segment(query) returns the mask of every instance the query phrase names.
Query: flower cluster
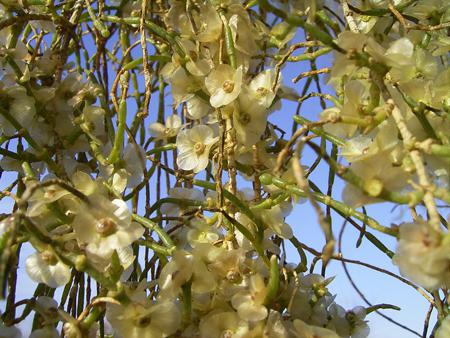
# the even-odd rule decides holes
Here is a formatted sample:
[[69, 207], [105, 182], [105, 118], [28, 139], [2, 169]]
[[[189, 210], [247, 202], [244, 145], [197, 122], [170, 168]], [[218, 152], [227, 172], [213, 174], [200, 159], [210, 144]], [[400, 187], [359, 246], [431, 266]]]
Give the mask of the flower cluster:
[[[397, 309], [389, 304], [344, 309], [331, 291], [327, 268], [331, 259], [373, 267], [335, 252], [335, 215], [340, 215], [360, 230], [359, 244], [367, 240], [390, 257], [400, 270], [437, 309], [439, 326], [433, 336], [446, 337], [449, 331], [450, 239], [440, 203], [450, 204], [450, 71], [448, 67], [450, 8], [445, 0], [391, 1], [342, 1], [339, 10], [333, 1], [249, 1], [227, 0], [113, 1], [26, 1], [0, 0], [0, 179], [4, 171], [15, 177], [9, 185], [1, 183], [0, 199], [11, 198], [15, 204], [10, 213], [0, 214], [0, 298], [9, 293], [0, 323], [0, 336], [20, 337], [15, 325], [34, 313], [32, 337], [87, 337], [284, 338], [369, 337], [368, 314], [381, 308]], [[326, 241], [321, 252], [311, 248], [288, 218], [296, 204], [308, 200], [316, 212]], [[358, 207], [385, 201], [409, 206], [413, 219], [387, 228]], [[284, 85], [286, 63], [309, 61], [310, 69], [292, 80], [296, 83], [307, 77], [301, 91]], [[22, 260], [27, 275], [39, 285], [31, 299], [15, 300]], [[291, 131], [271, 115], [291, 100], [298, 104]], [[303, 102], [319, 97], [323, 109], [316, 120], [306, 119]], [[326, 194], [314, 180], [314, 171], [323, 164], [329, 166]], [[394, 255], [372, 230], [396, 237], [398, 247]], [[346, 181], [341, 203], [332, 193], [336, 175]], [[334, 55], [331, 67], [319, 68], [318, 58], [326, 54]], [[324, 73], [334, 93], [323, 93], [319, 76]], [[307, 167], [303, 151], [313, 151], [318, 158]], [[23, 242], [34, 249], [25, 260], [20, 256]], [[298, 264], [290, 263], [289, 248], [296, 249], [300, 257]], [[52, 297], [57, 287], [63, 287], [59, 304]], [[313, 273], [319, 261], [322, 274]], [[17, 314], [19, 306], [25, 306], [21, 316]]]

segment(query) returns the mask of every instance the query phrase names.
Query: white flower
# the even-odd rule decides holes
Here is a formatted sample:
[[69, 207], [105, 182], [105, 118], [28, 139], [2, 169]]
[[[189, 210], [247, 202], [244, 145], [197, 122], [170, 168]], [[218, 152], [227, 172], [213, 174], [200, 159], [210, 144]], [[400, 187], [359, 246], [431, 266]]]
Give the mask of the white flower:
[[31, 279], [39, 283], [44, 283], [50, 287], [55, 288], [67, 284], [70, 279], [70, 268], [66, 265], [58, 260], [54, 254], [48, 251], [44, 251], [41, 253], [37, 252], [29, 256], [26, 260], [26, 270]]
[[203, 125], [199, 125], [190, 129], [181, 131], [178, 135], [176, 141], [178, 152], [177, 163], [181, 170], [193, 170], [195, 174], [206, 168], [209, 162], [209, 153], [211, 148], [217, 141], [219, 137], [214, 137], [213, 131], [210, 127]]
[[327, 327], [332, 328], [343, 337], [349, 336], [353, 338], [365, 338], [369, 336], [370, 330], [367, 323], [364, 319], [366, 315], [366, 310], [364, 307], [358, 306], [349, 311], [345, 311], [344, 307], [334, 303], [330, 306], [329, 313], [332, 319], [327, 325]]
[[[251, 147], [256, 144], [260, 139], [266, 128], [268, 112], [265, 108], [258, 106], [255, 98], [248, 93], [244, 85], [244, 89], [240, 96], [240, 104], [235, 106], [232, 114], [233, 120], [233, 126], [236, 133], [236, 138], [240, 144]], [[241, 98], [245, 97], [245, 99]]]
[[248, 324], [245, 320], [240, 319], [238, 315], [235, 312], [229, 311], [227, 312], [214, 312], [202, 318], [199, 325], [200, 333], [200, 338], [222, 338], [226, 337], [235, 338], [241, 338], [245, 337], [249, 329]]
[[281, 72], [276, 79], [276, 73], [274, 69], [268, 69], [261, 72], [255, 77], [251, 81], [247, 88], [247, 95], [241, 95], [240, 102], [245, 98], [249, 105], [252, 102], [254, 106], [259, 107], [262, 109], [266, 109], [270, 107], [281, 84], [282, 81]]
[[174, 114], [167, 117], [166, 120], [165, 125], [159, 122], [151, 123], [149, 126], [150, 134], [157, 139], [165, 139], [175, 137], [182, 126], [181, 119], [178, 115]]
[[235, 70], [230, 65], [224, 64], [220, 64], [205, 78], [205, 86], [211, 95], [210, 100], [211, 105], [216, 108], [229, 104], [237, 98], [241, 90], [243, 71], [242, 66]]
[[127, 174], [127, 186], [131, 188], [136, 187], [142, 180], [144, 174], [146, 158], [145, 151], [139, 144], [129, 142], [124, 150], [123, 158], [124, 168]]
[[122, 200], [118, 199], [111, 201], [100, 195], [96, 195], [95, 200], [91, 199], [92, 205], [88, 209], [84, 204], [77, 212], [72, 225], [79, 241], [87, 244], [86, 249], [86, 253], [105, 258], [109, 257], [114, 251], [126, 247], [137, 239], [142, 236], [145, 229], [135, 222], [131, 222], [131, 214], [126, 203]]
[[105, 111], [101, 107], [93, 106], [89, 105], [89, 106], [84, 107], [82, 117], [82, 122], [80, 126], [85, 133], [98, 144], [103, 144], [107, 139], [107, 135], [105, 127]]
[[203, 78], [201, 78], [189, 75], [182, 67], [177, 67], [173, 72], [168, 75], [168, 78], [164, 78], [172, 85], [172, 92], [173, 102], [174, 106], [178, 106], [181, 102], [185, 102], [194, 96], [196, 92], [202, 89]]
[[[36, 113], [35, 105], [35, 101], [32, 97], [28, 96], [25, 87], [19, 86], [7, 86], [0, 82], [0, 97], [2, 108], [8, 111], [9, 113], [22, 127], [27, 128], [31, 123]], [[0, 129], [5, 135], [10, 136], [14, 135], [17, 129], [0, 113]]]
[[328, 329], [312, 325], [308, 325], [304, 322], [296, 318], [293, 323], [294, 327], [293, 336], [299, 338], [339, 338], [339, 336], [334, 332]]
[[186, 101], [187, 113], [187, 117], [188, 117], [195, 120], [200, 119], [205, 116], [206, 116], [212, 112], [213, 110], [207, 101], [205, 101], [202, 99], [196, 96], [195, 96]]
[[415, 223], [404, 223], [400, 225], [400, 240], [399, 240], [396, 253], [393, 259], [394, 264], [398, 265], [402, 275], [408, 278], [426, 288], [432, 289], [436, 289], [440, 287], [444, 284], [450, 283], [450, 247], [446, 241], [442, 233], [434, 229], [422, 219], [418, 219]]
[[293, 232], [290, 226], [284, 221], [285, 217], [289, 214], [291, 208], [290, 204], [286, 204], [284, 209], [279, 205], [277, 205], [268, 210], [264, 210], [261, 214], [262, 219], [265, 224], [269, 226], [271, 230], [272, 230], [279, 236], [285, 239], [292, 238]]
[[55, 323], [59, 321], [58, 308], [58, 304], [53, 298], [45, 296], [39, 296], [36, 300], [36, 309], [39, 313], [45, 320], [45, 323], [48, 324]]
[[108, 304], [106, 314], [108, 320], [117, 334], [116, 337], [127, 338], [161, 338], [169, 336], [177, 331], [180, 321], [180, 311], [175, 303], [168, 301], [163, 301], [153, 302], [145, 300], [137, 303], [131, 303], [127, 305]]
[[232, 297], [231, 301], [232, 305], [237, 311], [240, 318], [247, 321], [258, 321], [262, 320], [266, 318], [268, 314], [267, 308], [263, 305], [265, 298], [267, 294], [267, 288], [262, 277], [258, 274], [250, 276], [248, 283], [248, 290], [243, 290], [238, 292]]
[[178, 250], [174, 252], [172, 261], [165, 265], [160, 276], [160, 287], [164, 296], [173, 297], [181, 290], [181, 286], [187, 282], [191, 281], [192, 292], [198, 294], [206, 293], [213, 291], [216, 286], [216, 275], [208, 269], [207, 263], [210, 261], [209, 256], [214, 253], [217, 248], [208, 243], [198, 243], [191, 252], [183, 250]]

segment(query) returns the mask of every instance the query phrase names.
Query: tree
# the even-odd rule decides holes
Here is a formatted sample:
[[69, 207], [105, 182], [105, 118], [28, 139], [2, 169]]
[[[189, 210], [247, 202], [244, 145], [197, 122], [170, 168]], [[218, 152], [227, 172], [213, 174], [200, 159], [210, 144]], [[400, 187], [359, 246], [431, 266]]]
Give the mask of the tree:
[[[132, 1], [50, 0], [0, 0], [0, 135], [1, 199], [5, 202], [0, 220], [0, 292], [6, 300], [0, 328], [0, 336], [15, 337], [20, 335], [16, 325], [33, 317], [32, 337], [104, 337], [114, 335], [118, 337], [368, 337], [368, 314], [381, 309], [398, 310], [395, 305], [381, 304], [344, 310], [332, 295], [332, 278], [326, 273], [329, 262], [335, 260], [387, 273], [418, 290], [436, 310], [436, 325], [428, 330], [430, 315], [426, 318], [423, 336], [449, 337], [450, 240], [446, 215], [450, 201], [450, 71], [448, 67], [450, 44], [450, 3], [446, 0], [295, 1], [179, 0]], [[342, 256], [341, 237], [347, 223], [361, 233], [358, 242], [367, 241], [397, 265], [403, 277], [376, 267], [376, 262], [365, 263]], [[324, 237], [322, 249], [314, 250], [285, 218], [301, 200], [312, 205]], [[366, 212], [365, 205], [384, 202], [409, 206], [410, 213], [401, 224], [387, 226]], [[24, 275], [17, 271], [21, 261], [37, 287], [32, 298], [16, 299]], [[296, 112], [283, 108], [289, 119], [270, 116], [289, 102], [297, 104]], [[311, 99], [322, 110], [310, 117], [304, 107]], [[294, 88], [286, 85], [283, 77], [291, 77], [287, 65], [297, 73], [292, 82], [302, 84]], [[346, 182], [342, 197], [336, 195], [333, 186], [338, 179]], [[318, 167], [326, 168], [327, 177], [318, 182], [312, 178]], [[381, 234], [397, 239], [396, 253], [392, 252]], [[33, 247], [34, 253], [23, 258], [23, 249]], [[292, 257], [287, 245], [296, 249], [300, 258]], [[321, 273], [312, 273], [316, 264], [321, 264]]]

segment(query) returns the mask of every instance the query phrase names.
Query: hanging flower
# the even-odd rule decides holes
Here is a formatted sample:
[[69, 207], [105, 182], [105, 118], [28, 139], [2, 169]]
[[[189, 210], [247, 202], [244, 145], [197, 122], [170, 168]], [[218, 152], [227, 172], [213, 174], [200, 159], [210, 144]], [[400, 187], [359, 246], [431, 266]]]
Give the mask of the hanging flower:
[[77, 212], [72, 225], [79, 241], [86, 244], [86, 253], [105, 258], [110, 257], [114, 250], [123, 248], [129, 245], [143, 235], [144, 228], [137, 223], [131, 221], [131, 214], [126, 203], [123, 200], [117, 199], [110, 201], [101, 195], [97, 195], [95, 200], [92, 200], [92, 206], [88, 209], [81, 208]]
[[209, 153], [212, 146], [218, 141], [218, 137], [214, 137], [214, 133], [212, 129], [205, 125], [199, 125], [189, 129], [182, 131], [178, 134], [176, 143], [179, 153], [177, 159], [178, 166], [183, 170], [192, 170], [197, 173], [205, 169], [209, 162]]
[[420, 218], [416, 222], [410, 223], [404, 223], [400, 225], [400, 234], [396, 253], [393, 259], [394, 264], [398, 265], [402, 275], [409, 278], [413, 281], [426, 288], [432, 289], [436, 289], [446, 283], [450, 283], [450, 247], [446, 241], [442, 233], [434, 229], [426, 222]]
[[148, 300], [144, 300], [140, 302], [131, 303], [127, 305], [108, 304], [106, 315], [108, 320], [111, 324], [116, 332], [122, 337], [133, 338], [161, 338], [166, 337], [176, 332], [180, 323], [180, 311], [175, 303], [168, 301], [161, 301], [153, 302]]
[[241, 90], [243, 71], [241, 66], [235, 70], [229, 65], [225, 64], [220, 64], [205, 78], [205, 85], [211, 96], [210, 101], [211, 105], [216, 108], [226, 105], [234, 101], [238, 96]]
[[44, 283], [53, 289], [68, 283], [70, 279], [70, 268], [59, 260], [51, 251], [44, 251], [40, 253], [38, 251], [27, 258], [25, 263], [27, 272], [31, 279], [39, 283]]
[[172, 114], [166, 118], [165, 124], [159, 123], [160, 122], [151, 123], [149, 126], [150, 134], [158, 140], [161, 139], [166, 139], [170, 138], [175, 137], [182, 126], [181, 118], [177, 114]]
[[236, 309], [240, 318], [247, 321], [258, 321], [262, 320], [266, 318], [268, 314], [267, 308], [263, 305], [265, 298], [267, 294], [267, 288], [262, 277], [256, 274], [251, 276], [248, 281], [248, 289], [237, 292], [231, 299], [232, 306]]

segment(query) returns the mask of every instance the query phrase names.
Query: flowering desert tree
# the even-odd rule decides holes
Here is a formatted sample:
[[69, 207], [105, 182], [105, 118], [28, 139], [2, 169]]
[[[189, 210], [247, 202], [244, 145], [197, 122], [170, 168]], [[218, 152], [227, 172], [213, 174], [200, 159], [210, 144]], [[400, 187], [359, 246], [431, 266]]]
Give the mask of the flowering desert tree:
[[[17, 325], [24, 321], [32, 328], [31, 337], [193, 337], [209, 338], [368, 337], [370, 313], [383, 309], [397, 310], [393, 304], [375, 304], [346, 309], [336, 303], [327, 263], [336, 260], [387, 273], [414, 288], [431, 304], [422, 337], [450, 338], [449, 294], [450, 278], [450, 239], [446, 214], [450, 200], [449, 180], [450, 166], [450, 4], [448, 0], [296, 0], [290, 1], [186, 0], [0, 0], [0, 163], [2, 178], [0, 232], [0, 295], [5, 299], [0, 324], [0, 337], [20, 337]], [[352, 225], [366, 241], [397, 265], [401, 276], [376, 267], [376, 262], [362, 262], [343, 257], [336, 224]], [[285, 218], [300, 201], [311, 204], [323, 234], [323, 247], [314, 250]], [[366, 212], [365, 205], [384, 202], [405, 206], [410, 211], [403, 224], [385, 225]], [[17, 292], [25, 276], [17, 271], [20, 265], [37, 285], [30, 298], [18, 299]], [[312, 119], [305, 117], [305, 101], [316, 100], [323, 110]], [[289, 101], [297, 105], [297, 111], [283, 110], [291, 122], [269, 117]], [[301, 82], [301, 87], [290, 87], [283, 81], [287, 67], [298, 70], [293, 82]], [[325, 189], [312, 181], [317, 167], [326, 167]], [[382, 242], [387, 234], [398, 241], [395, 254]], [[341, 197], [332, 192], [336, 177], [346, 183]], [[317, 59], [326, 57], [331, 66], [321, 68]], [[300, 258], [292, 256], [286, 245], [295, 248]], [[34, 249], [30, 255], [20, 255], [25, 247]], [[315, 161], [306, 160], [305, 151], [314, 154]], [[321, 273], [313, 273], [315, 265], [321, 265]]]

